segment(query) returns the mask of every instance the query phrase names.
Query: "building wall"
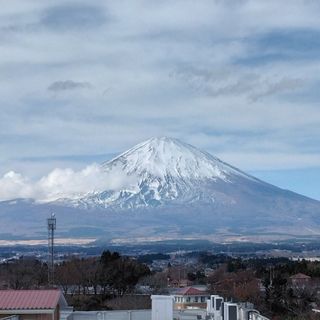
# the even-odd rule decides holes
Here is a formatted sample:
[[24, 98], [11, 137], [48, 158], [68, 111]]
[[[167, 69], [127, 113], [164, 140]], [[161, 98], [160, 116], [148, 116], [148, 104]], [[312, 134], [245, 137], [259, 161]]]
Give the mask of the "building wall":
[[193, 303], [189, 302], [191, 303], [176, 303], [174, 304], [174, 308], [180, 310], [184, 310], [189, 308], [193, 308], [206, 309], [207, 304], [205, 303]]
[[174, 308], [177, 309], [181, 310], [186, 309], [189, 307], [196, 308], [203, 308], [205, 309], [207, 304], [206, 303], [207, 299], [210, 299], [210, 296], [203, 295], [205, 296], [197, 295], [194, 296], [190, 295], [185, 295], [187, 296], [180, 295], [176, 295], [174, 298], [175, 303], [174, 304]]
[[[74, 311], [68, 319], [69, 320], [152, 320], [151, 310], [121, 310], [117, 311], [116, 310], [112, 311]], [[197, 319], [197, 315], [202, 315], [202, 319], [204, 319], [206, 314], [206, 310], [196, 310], [180, 311], [174, 310], [173, 313], [174, 314], [173, 318], [184, 320]]]
[[55, 310], [54, 314], [54, 318], [55, 320], [59, 320], [60, 318], [60, 307], [58, 304], [57, 307]]
[[123, 310], [119, 311], [77, 311], [73, 312], [71, 316], [67, 319], [74, 320], [151, 320], [151, 310]]
[[202, 303], [206, 304], [206, 302], [209, 298], [210, 300], [210, 296], [204, 295], [203, 296], [199, 295], [175, 295], [174, 298], [175, 303]]
[[[50, 314], [19, 314], [19, 320], [52, 320], [52, 315]], [[9, 313], [5, 315], [4, 314], [0, 315], [0, 319], [13, 315], [15, 314], [9, 314]], [[58, 320], [59, 320], [59, 317], [55, 319]]]
[[19, 315], [20, 319], [21, 320], [52, 320], [52, 315], [50, 314], [27, 314], [25, 315]]
[[310, 279], [308, 278], [300, 278], [298, 279], [291, 279], [291, 281], [292, 285], [297, 286], [306, 286], [310, 283]]

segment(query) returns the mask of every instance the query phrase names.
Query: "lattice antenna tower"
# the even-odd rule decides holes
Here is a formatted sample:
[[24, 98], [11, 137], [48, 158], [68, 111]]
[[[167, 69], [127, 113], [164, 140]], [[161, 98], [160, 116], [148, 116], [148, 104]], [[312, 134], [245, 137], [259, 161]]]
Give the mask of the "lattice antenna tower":
[[54, 283], [54, 232], [56, 228], [56, 220], [54, 212], [50, 215], [52, 216], [47, 219], [48, 233], [48, 281], [49, 285], [53, 285]]

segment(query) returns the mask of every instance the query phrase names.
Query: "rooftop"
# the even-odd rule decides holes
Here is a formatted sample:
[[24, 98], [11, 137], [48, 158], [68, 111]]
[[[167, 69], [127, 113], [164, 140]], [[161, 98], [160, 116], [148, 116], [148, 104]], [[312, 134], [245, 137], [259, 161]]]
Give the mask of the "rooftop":
[[291, 276], [290, 279], [310, 279], [311, 277], [302, 273], [298, 273], [296, 274]]
[[208, 292], [204, 291], [191, 287], [184, 287], [186, 288], [182, 288], [176, 291], [175, 294], [180, 295], [206, 295], [207, 293]]
[[62, 294], [60, 290], [53, 289], [51, 290], [0, 290], [0, 310], [23, 310], [27, 309], [31, 310], [36, 309], [54, 309], [57, 305]]

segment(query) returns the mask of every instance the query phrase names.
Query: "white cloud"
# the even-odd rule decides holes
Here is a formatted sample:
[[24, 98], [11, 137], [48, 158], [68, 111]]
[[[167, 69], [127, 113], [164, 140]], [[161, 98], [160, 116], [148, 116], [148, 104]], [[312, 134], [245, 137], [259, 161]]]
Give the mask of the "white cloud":
[[56, 168], [47, 175], [35, 181], [30, 180], [21, 174], [13, 171], [9, 171], [0, 178], [0, 201], [18, 198], [32, 198], [38, 201], [52, 201], [61, 198], [75, 198], [90, 192], [95, 192], [107, 190], [117, 190], [129, 183], [133, 177], [130, 178], [119, 172], [117, 175], [111, 175], [102, 171], [100, 166], [96, 164], [93, 164], [78, 171], [68, 168], [64, 169]]
[[20, 174], [13, 171], [9, 171], [0, 178], [0, 199], [2, 200], [6, 200], [14, 198], [29, 198], [33, 197], [34, 193], [33, 187], [31, 183], [24, 177]]
[[[119, 190], [132, 184], [136, 181], [136, 177], [126, 175], [120, 170], [115, 172], [116, 168], [113, 168], [112, 174], [102, 170], [100, 165], [94, 163], [84, 168], [77, 171], [70, 168], [56, 168], [46, 175], [38, 179], [34, 180], [14, 171], [10, 171], [4, 174], [0, 179], [0, 201], [16, 199], [17, 198], [30, 198], [40, 202], [54, 201], [60, 198], [67, 198], [71, 199], [80, 197], [92, 192], [101, 192], [107, 190]], [[308, 167], [316, 167], [320, 161], [320, 154], [277, 153], [272, 153], [268, 154], [262, 153], [242, 153], [240, 151], [232, 153], [217, 153], [216, 155], [222, 160], [246, 171], [263, 170], [275, 169], [274, 163], [277, 163], [276, 170], [289, 169], [296, 169]], [[205, 140], [205, 136], [200, 138]]]
[[[121, 151], [149, 137], [163, 134], [176, 137], [217, 154], [233, 154], [233, 158], [224, 159], [235, 165], [245, 152], [247, 167], [265, 167], [257, 154], [273, 154], [267, 165], [274, 168], [285, 165], [282, 159], [301, 154], [319, 153], [320, 115], [317, 99], [306, 101], [309, 94], [318, 94], [319, 72], [319, 55], [316, 47], [320, 24], [318, 14], [320, 6], [317, 1], [294, 0], [289, 2], [249, 0], [237, 1], [179, 1], [90, 1], [90, 11], [86, 1], [66, 1], [62, 4], [52, 0], [22, 2], [17, 0], [3, 2], [0, 14], [0, 112], [0, 165], [0, 173], [12, 170], [37, 177], [43, 164], [23, 163], [25, 170], [20, 170], [22, 158], [31, 157], [111, 153]], [[312, 42], [311, 48], [302, 45], [297, 57], [290, 51], [290, 59], [277, 59], [277, 54], [287, 54], [294, 39], [295, 30], [312, 31], [315, 37], [305, 37]], [[28, 187], [31, 182], [23, 176], [3, 179], [12, 188], [20, 183], [22, 196], [35, 192]], [[56, 193], [53, 186], [42, 186], [37, 181], [39, 195], [45, 187], [47, 195]], [[271, 36], [283, 30], [280, 50]], [[255, 63], [254, 59], [263, 60], [265, 54], [276, 54], [266, 63]], [[307, 166], [309, 162], [302, 157], [296, 157], [295, 165]], [[85, 179], [85, 175], [74, 170], [75, 179]], [[37, 174], [28, 173], [27, 166]], [[318, 53], [311, 57], [312, 49]], [[300, 100], [294, 96], [301, 92]], [[284, 37], [289, 31], [291, 38]], [[59, 165], [54, 163], [49, 170]], [[60, 175], [70, 175], [63, 171]]]

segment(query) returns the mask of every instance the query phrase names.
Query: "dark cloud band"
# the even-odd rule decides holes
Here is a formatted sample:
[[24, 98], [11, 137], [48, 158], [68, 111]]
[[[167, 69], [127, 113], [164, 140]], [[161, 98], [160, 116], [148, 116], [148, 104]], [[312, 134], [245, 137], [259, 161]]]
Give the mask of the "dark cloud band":
[[78, 82], [71, 80], [66, 80], [64, 81], [56, 81], [49, 85], [48, 90], [56, 92], [63, 91], [78, 89], [88, 89], [92, 88], [92, 85], [88, 82]]

